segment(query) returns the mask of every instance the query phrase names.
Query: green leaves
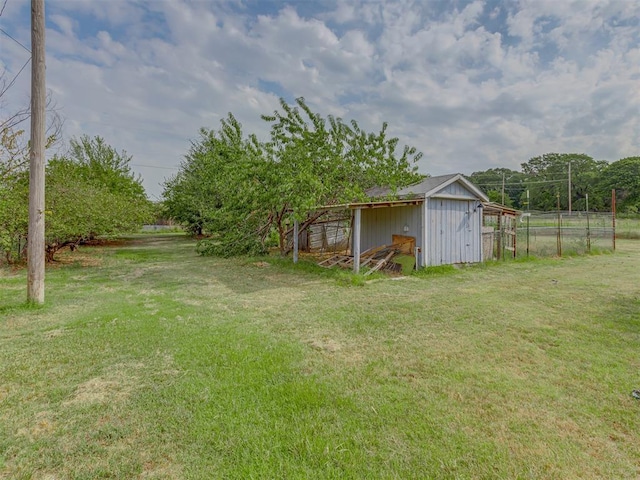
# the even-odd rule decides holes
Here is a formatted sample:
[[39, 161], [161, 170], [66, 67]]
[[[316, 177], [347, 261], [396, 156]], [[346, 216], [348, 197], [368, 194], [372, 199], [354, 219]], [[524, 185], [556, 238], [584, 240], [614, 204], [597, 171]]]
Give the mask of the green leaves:
[[50, 260], [58, 249], [97, 237], [111, 237], [124, 233], [138, 230], [151, 214], [151, 204], [139, 190], [142, 186], [128, 171], [127, 160], [119, 166], [108, 157], [103, 157], [104, 151], [90, 151], [94, 155], [92, 161], [74, 158], [54, 158], [49, 162], [46, 172], [46, 193], [45, 198], [48, 212], [45, 217], [45, 237]]
[[599, 185], [602, 196], [610, 196], [612, 188], [616, 190], [617, 209], [622, 212], [629, 213], [636, 213], [640, 212], [640, 156], [634, 156], [621, 159], [608, 165], [604, 171]]
[[280, 109], [261, 117], [270, 124], [270, 140], [265, 143], [259, 142], [254, 134], [245, 139], [240, 125], [232, 114], [222, 121], [219, 131], [201, 129], [200, 141], [193, 144], [178, 174], [166, 183], [163, 195], [168, 215], [187, 226], [189, 231], [214, 235], [214, 240], [201, 242], [200, 253], [222, 255], [237, 254], [264, 250], [265, 239], [275, 230], [278, 234], [281, 252], [286, 253], [291, 217], [303, 221], [321, 206], [343, 203], [364, 198], [366, 188], [378, 185], [401, 187], [419, 180], [414, 164], [421, 156], [415, 148], [405, 147], [397, 157], [398, 139], [386, 137], [387, 124], [383, 124], [379, 133], [368, 133], [362, 130], [354, 119], [345, 124], [342, 119], [329, 116], [325, 118], [311, 110], [302, 97], [291, 106], [281, 98]]
[[[560, 209], [568, 209], [570, 195], [574, 210], [583, 210], [585, 206], [585, 194], [596, 192], [596, 181], [607, 162], [597, 161], [585, 154], [565, 153], [566, 154], [548, 153], [531, 159], [526, 163], [522, 163], [522, 169], [527, 179], [525, 182], [530, 191], [531, 208], [538, 210], [555, 210], [558, 202], [557, 196], [560, 195]], [[568, 194], [569, 176], [569, 164], [571, 164], [571, 192]], [[596, 199], [591, 196], [590, 207], [597, 208]]]
[[[138, 230], [151, 214], [152, 206], [146, 197], [141, 181], [132, 174], [129, 165], [131, 158], [124, 153], [118, 153], [99, 137], [91, 138], [84, 136], [78, 140], [72, 139], [68, 157], [55, 157], [49, 161], [46, 169], [45, 216], [45, 240], [48, 261], [61, 248], [100, 236], [114, 236]], [[19, 148], [18, 134], [10, 134], [5, 131], [0, 139], [3, 143], [0, 161], [0, 249], [6, 261], [17, 261], [25, 256], [24, 245], [27, 236], [28, 218], [28, 182], [27, 159], [20, 159], [19, 153], [27, 151]]]

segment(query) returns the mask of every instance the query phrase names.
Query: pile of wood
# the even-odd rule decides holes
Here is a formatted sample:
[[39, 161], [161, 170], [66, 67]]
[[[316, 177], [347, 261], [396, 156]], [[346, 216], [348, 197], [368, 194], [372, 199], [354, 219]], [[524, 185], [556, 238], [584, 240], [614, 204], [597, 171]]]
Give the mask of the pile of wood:
[[[393, 262], [393, 258], [397, 255], [401, 254], [404, 246], [401, 244], [394, 244], [375, 247], [360, 254], [360, 268], [367, 268], [365, 275], [368, 275], [376, 271], [383, 270], [393, 272], [400, 272], [402, 269], [401, 265]], [[353, 268], [354, 256], [342, 255], [335, 255], [318, 263], [319, 266], [330, 268], [336, 266], [349, 269]]]

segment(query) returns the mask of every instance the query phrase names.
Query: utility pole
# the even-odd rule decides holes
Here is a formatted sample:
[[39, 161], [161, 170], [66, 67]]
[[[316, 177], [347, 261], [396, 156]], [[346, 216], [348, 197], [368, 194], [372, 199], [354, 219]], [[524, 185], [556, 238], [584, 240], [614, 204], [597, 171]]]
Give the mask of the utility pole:
[[504, 205], [505, 203], [505, 174], [503, 171], [502, 178], [502, 187], [501, 204]]
[[571, 215], [572, 209], [572, 188], [571, 167], [571, 161], [569, 161], [568, 166], [568, 205], [569, 215]]
[[45, 23], [44, 0], [31, 0], [31, 46], [32, 54], [31, 65], [32, 69], [31, 88], [31, 123], [29, 193], [29, 210], [27, 251], [28, 258], [27, 301], [37, 304], [44, 304], [44, 288], [45, 266], [44, 250], [45, 224], [44, 220], [45, 208], [45, 176], [44, 161], [45, 139], [45, 114], [46, 92], [45, 69]]

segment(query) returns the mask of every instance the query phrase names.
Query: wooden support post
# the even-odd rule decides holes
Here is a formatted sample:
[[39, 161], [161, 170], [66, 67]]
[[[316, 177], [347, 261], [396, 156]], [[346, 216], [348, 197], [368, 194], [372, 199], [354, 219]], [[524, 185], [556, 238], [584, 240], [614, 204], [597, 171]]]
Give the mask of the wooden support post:
[[420, 261], [416, 264], [422, 267], [426, 267], [427, 265], [428, 246], [427, 233], [427, 220], [428, 216], [427, 215], [429, 203], [429, 199], [425, 198], [424, 202], [421, 206], [421, 229], [420, 233], [421, 237], [420, 254]]
[[299, 223], [297, 219], [294, 220], [293, 233], [293, 262], [296, 263], [298, 262], [299, 240]]
[[502, 214], [499, 214], [497, 218], [498, 223], [497, 228], [498, 232], [497, 233], [497, 258], [498, 260], [502, 260], [503, 234], [502, 218]]
[[44, 304], [45, 250], [44, 240], [45, 236], [45, 177], [44, 160], [45, 138], [45, 115], [46, 93], [45, 70], [45, 23], [44, 0], [31, 0], [31, 35], [32, 57], [31, 64], [32, 68], [31, 89], [31, 127], [29, 193], [28, 247], [27, 301], [39, 304]]
[[353, 263], [353, 270], [355, 273], [359, 273], [360, 267], [360, 255], [361, 247], [360, 243], [361, 217], [361, 208], [356, 208], [354, 212], [353, 239], [353, 245], [352, 250], [354, 262]]
[[616, 249], [616, 193], [615, 189], [612, 189], [612, 195], [611, 199], [612, 209], [612, 241], [613, 251], [617, 250]]

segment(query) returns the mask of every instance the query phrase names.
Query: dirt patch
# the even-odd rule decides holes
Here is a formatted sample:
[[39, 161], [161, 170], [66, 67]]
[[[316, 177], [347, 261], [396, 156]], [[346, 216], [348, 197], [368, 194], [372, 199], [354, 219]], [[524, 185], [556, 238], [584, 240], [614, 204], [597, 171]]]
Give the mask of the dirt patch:
[[54, 269], [76, 264], [85, 267], [99, 267], [103, 265], [103, 259], [95, 255], [76, 250], [76, 251], [63, 250], [57, 253], [53, 262], [48, 262], [46, 266], [49, 269]]
[[66, 329], [60, 328], [62, 329], [56, 329], [47, 331], [43, 333], [43, 337], [47, 339], [55, 338], [58, 337], [62, 336], [66, 333]]
[[316, 350], [323, 351], [330, 353], [334, 353], [338, 351], [342, 348], [340, 344], [336, 341], [331, 339], [315, 339], [308, 342], [310, 347]]
[[121, 364], [113, 366], [111, 371], [101, 376], [96, 377], [78, 385], [72, 397], [62, 404], [66, 406], [94, 404], [101, 404], [125, 401], [139, 384], [139, 376], [138, 374], [144, 365], [140, 363], [135, 363], [131, 364]]
[[76, 404], [85, 404], [106, 403], [114, 401], [122, 400], [129, 396], [131, 390], [128, 385], [124, 385], [119, 381], [96, 377], [85, 382], [79, 385], [73, 397], [64, 403], [65, 405]]
[[48, 411], [37, 412], [35, 416], [33, 425], [27, 428], [22, 428], [17, 431], [18, 435], [24, 436], [33, 441], [39, 438], [52, 434], [55, 429], [55, 423], [52, 417], [52, 412]]
[[[107, 240], [96, 239], [92, 240], [83, 243], [84, 246], [88, 246], [111, 247], [116, 247], [128, 245], [136, 242], [135, 240], [129, 239], [111, 239]], [[140, 241], [136, 243], [141, 243]]]

